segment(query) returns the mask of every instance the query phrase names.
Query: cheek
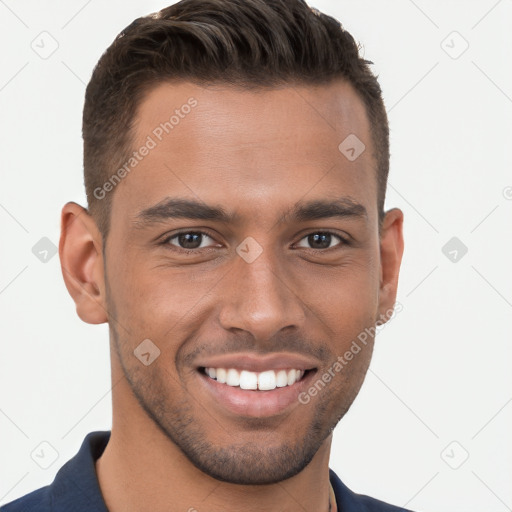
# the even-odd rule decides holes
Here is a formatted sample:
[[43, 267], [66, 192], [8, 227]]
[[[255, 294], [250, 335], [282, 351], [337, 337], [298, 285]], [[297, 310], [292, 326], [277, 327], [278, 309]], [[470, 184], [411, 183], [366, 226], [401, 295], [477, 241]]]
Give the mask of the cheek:
[[376, 258], [373, 254], [355, 254], [346, 258], [341, 266], [335, 267], [312, 267], [301, 271], [296, 278], [300, 284], [300, 290], [297, 295], [302, 298], [312, 313], [342, 339], [359, 334], [359, 330], [363, 329], [374, 322], [377, 317], [379, 298], [379, 276]]
[[111, 302], [114, 302], [118, 322], [123, 325], [134, 339], [154, 338], [156, 340], [162, 340], [183, 328], [183, 324], [196, 325], [204, 311], [205, 300], [209, 293], [214, 293], [214, 286], [219, 277], [216, 272], [202, 272], [193, 267], [181, 269], [172, 268], [168, 265], [152, 263], [150, 266], [147, 261], [132, 258], [130, 263], [115, 268], [110, 279]]

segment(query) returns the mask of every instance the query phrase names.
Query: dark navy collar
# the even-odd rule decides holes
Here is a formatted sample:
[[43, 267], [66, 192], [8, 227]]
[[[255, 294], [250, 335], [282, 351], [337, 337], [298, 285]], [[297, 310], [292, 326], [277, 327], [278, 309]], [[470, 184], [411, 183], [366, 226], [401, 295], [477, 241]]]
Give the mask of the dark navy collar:
[[[108, 512], [105, 502], [101, 493], [95, 466], [95, 462], [102, 454], [110, 438], [110, 431], [96, 431], [87, 434], [77, 454], [64, 465], [58, 472], [52, 485], [51, 495], [53, 506], [52, 512], [67, 512], [71, 510], [83, 512]], [[80, 504], [77, 508], [77, 502]]]

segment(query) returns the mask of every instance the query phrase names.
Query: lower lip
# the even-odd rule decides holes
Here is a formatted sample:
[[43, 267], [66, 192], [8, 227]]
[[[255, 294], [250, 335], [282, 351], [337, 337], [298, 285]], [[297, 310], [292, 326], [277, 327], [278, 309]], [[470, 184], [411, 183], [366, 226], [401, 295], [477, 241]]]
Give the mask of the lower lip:
[[266, 391], [252, 390], [246, 390], [220, 383], [199, 371], [198, 374], [203, 385], [206, 389], [207, 393], [211, 394], [215, 401], [217, 403], [226, 410], [237, 416], [256, 418], [275, 416], [286, 412], [292, 407], [300, 404], [298, 397], [300, 393], [307, 389], [308, 383], [314, 374], [314, 371], [308, 371], [301, 380], [293, 384], [293, 385]]

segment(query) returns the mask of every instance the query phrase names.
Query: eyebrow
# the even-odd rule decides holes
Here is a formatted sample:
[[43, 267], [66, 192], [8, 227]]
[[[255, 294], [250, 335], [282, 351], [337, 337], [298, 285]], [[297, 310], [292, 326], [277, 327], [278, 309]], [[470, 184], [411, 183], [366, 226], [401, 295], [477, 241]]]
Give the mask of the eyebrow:
[[199, 201], [187, 199], [173, 198], [167, 198], [157, 204], [141, 211], [136, 217], [134, 221], [135, 226], [141, 228], [151, 224], [164, 221], [170, 219], [184, 219], [213, 220], [225, 223], [234, 222], [238, 219], [236, 214], [228, 214], [221, 206], [209, 206]]
[[299, 202], [287, 212], [279, 218], [278, 223], [284, 222], [288, 219], [300, 221], [317, 220], [327, 218], [368, 218], [367, 209], [361, 204], [348, 197], [344, 197], [333, 200], [315, 200], [307, 202]]
[[[236, 212], [230, 213], [220, 206], [211, 206], [195, 200], [176, 198], [167, 198], [157, 204], [143, 210], [136, 215], [134, 222], [135, 227], [144, 228], [150, 225], [172, 219], [209, 220], [228, 224], [240, 222], [240, 216]], [[300, 201], [279, 217], [276, 225], [288, 221], [304, 221], [331, 218], [367, 218], [367, 210], [363, 205], [348, 197], [344, 197], [333, 200], [315, 200], [307, 202]]]

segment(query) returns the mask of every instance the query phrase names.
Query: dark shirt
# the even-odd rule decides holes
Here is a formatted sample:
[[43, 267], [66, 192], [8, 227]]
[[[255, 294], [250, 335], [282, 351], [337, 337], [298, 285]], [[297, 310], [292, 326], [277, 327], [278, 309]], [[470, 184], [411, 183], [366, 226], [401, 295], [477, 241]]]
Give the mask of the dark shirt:
[[[78, 453], [61, 467], [51, 485], [45, 486], [0, 507], [0, 512], [108, 512], [107, 508], [101, 493], [95, 469], [95, 462], [103, 452], [110, 437], [110, 431], [96, 431], [88, 434], [85, 438]], [[410, 512], [405, 509], [392, 506], [366, 496], [355, 494], [346, 487], [332, 470], [330, 470], [330, 480], [333, 487], [339, 512]]]

